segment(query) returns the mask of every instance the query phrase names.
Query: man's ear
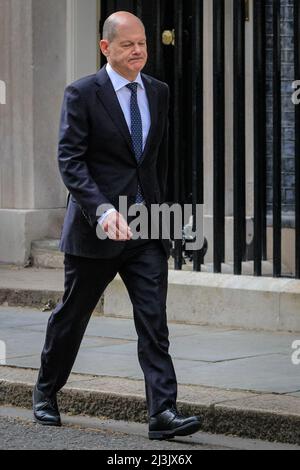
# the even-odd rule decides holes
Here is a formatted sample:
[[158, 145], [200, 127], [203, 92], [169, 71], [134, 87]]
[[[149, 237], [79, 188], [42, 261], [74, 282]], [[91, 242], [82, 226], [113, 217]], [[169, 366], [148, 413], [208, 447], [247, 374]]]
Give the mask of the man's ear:
[[100, 40], [99, 45], [100, 45], [100, 49], [103, 55], [107, 57], [108, 57], [109, 53], [109, 42], [106, 40]]

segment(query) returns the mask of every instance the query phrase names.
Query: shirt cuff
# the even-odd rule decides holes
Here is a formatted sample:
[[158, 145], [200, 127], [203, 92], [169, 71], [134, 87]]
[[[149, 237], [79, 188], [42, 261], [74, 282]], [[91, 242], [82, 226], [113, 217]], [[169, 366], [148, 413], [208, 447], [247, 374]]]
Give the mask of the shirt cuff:
[[108, 215], [113, 212], [117, 212], [115, 208], [110, 208], [112, 209], [109, 209], [103, 213], [101, 217], [98, 220], [98, 222], [101, 226], [102, 224]]

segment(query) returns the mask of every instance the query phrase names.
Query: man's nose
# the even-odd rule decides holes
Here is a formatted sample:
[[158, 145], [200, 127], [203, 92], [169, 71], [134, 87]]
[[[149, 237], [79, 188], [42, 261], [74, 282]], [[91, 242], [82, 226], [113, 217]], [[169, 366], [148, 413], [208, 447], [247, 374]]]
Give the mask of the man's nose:
[[141, 53], [141, 48], [139, 44], [135, 44], [134, 46], [134, 50], [133, 52], [138, 55], [142, 54]]

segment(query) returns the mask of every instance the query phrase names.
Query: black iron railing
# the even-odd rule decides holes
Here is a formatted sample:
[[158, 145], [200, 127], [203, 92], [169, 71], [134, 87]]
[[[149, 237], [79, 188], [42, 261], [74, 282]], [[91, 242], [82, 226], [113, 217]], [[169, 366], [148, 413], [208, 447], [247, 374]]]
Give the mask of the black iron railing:
[[281, 266], [282, 262], [281, 249], [282, 215], [281, 192], [281, 174], [282, 170], [281, 159], [281, 149], [282, 145], [281, 132], [281, 121], [282, 117], [281, 108], [281, 6], [279, 1], [273, 3], [273, 90], [273, 277], [281, 277]]
[[246, 187], [245, 170], [246, 156], [245, 125], [246, 125], [245, 114], [245, 29], [244, 25], [246, 12], [245, 9], [245, 1], [234, 0], [234, 7], [234, 75], [233, 79], [234, 95], [233, 99], [234, 115], [233, 145], [234, 171], [234, 254], [234, 274], [238, 275], [242, 274], [242, 264], [244, 257], [246, 246]]
[[265, 2], [262, 0], [254, 0], [253, 5], [253, 42], [254, 64], [253, 76], [254, 96], [254, 195], [254, 274], [258, 276], [262, 275], [262, 258], [265, 253], [266, 225], [266, 199], [265, 195], [266, 181], [266, 74], [265, 45], [266, 38], [265, 31]]
[[[295, 79], [300, 80], [300, 0], [254, 0], [250, 3], [243, 0], [234, 0], [233, 5], [233, 155], [233, 218], [234, 222], [233, 235], [233, 273], [242, 274], [243, 261], [252, 258], [246, 257], [247, 244], [246, 239], [246, 116], [245, 100], [246, 96], [245, 83], [246, 59], [249, 60], [249, 48], [245, 38], [245, 20], [249, 18], [253, 25], [253, 112], [254, 129], [253, 174], [253, 274], [261, 277], [263, 262], [268, 259], [267, 246], [268, 237], [272, 237], [270, 261], [273, 265], [272, 273], [274, 277], [282, 277], [283, 261], [282, 247], [292, 251], [292, 247], [283, 244], [283, 180], [284, 176], [283, 159], [283, 122], [289, 110], [284, 108], [286, 97], [283, 93], [283, 66], [283, 61], [293, 53], [295, 58]], [[225, 71], [224, 52], [226, 48], [224, 26], [224, 9], [227, 0], [213, 0], [213, 140], [213, 238], [207, 242], [213, 245], [213, 272], [222, 272], [222, 264], [225, 260], [225, 200], [226, 196], [225, 179]], [[289, 214], [289, 227], [295, 227], [295, 277], [300, 279], [300, 105], [295, 109], [295, 164], [294, 215]], [[288, 15], [294, 26], [294, 51], [282, 51], [282, 45], [286, 26], [283, 22], [283, 13]], [[271, 128], [267, 122], [267, 73], [266, 50], [271, 50], [271, 74], [272, 78], [271, 93], [272, 106], [271, 113]], [[271, 183], [271, 201], [266, 189], [270, 186], [270, 178], [267, 178], [267, 165], [272, 174]], [[271, 162], [267, 161], [267, 142], [271, 144]], [[198, 158], [202, 159], [200, 138], [198, 144]], [[252, 14], [247, 11], [249, 4], [253, 6]], [[199, 64], [195, 64], [194, 74], [199, 70]], [[267, 39], [266, 27], [272, 30]], [[200, 270], [199, 264], [194, 265], [194, 269]], [[293, 193], [293, 186], [290, 182], [290, 193]], [[267, 211], [271, 204], [271, 211]], [[292, 82], [290, 89], [292, 95]]]
[[224, 12], [224, 0], [213, 0], [213, 115], [214, 117], [213, 122], [214, 158], [213, 167], [214, 171], [213, 186], [213, 216], [214, 228], [213, 245], [214, 253], [213, 257], [214, 263], [214, 272], [221, 272], [221, 265], [224, 261], [225, 255], [225, 163], [225, 43]]
[[[204, 197], [203, 178], [203, 1], [193, 2], [192, 17], [192, 35], [193, 39], [192, 58], [193, 71], [192, 74], [192, 94], [191, 99], [192, 131], [192, 188], [193, 220], [193, 232], [196, 233], [196, 204], [203, 204]], [[195, 251], [193, 254], [193, 268], [196, 272], [201, 270], [201, 266], [204, 262], [204, 255], [203, 251]]]

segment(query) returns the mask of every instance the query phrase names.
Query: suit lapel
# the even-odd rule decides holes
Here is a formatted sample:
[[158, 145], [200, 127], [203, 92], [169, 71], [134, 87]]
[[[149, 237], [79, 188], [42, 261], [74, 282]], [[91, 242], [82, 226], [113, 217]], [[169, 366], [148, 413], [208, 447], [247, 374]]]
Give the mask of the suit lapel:
[[153, 85], [151, 78], [142, 74], [143, 81], [146, 91], [148, 100], [151, 119], [151, 123], [150, 128], [145, 146], [143, 154], [141, 158], [140, 165], [146, 157], [150, 147], [152, 141], [155, 137], [155, 129], [157, 122], [158, 110], [158, 106], [157, 89]]
[[100, 69], [96, 75], [96, 83], [99, 85], [96, 92], [98, 97], [104, 106], [114, 123], [121, 133], [134, 157], [134, 153], [131, 136], [121, 107], [114, 89], [107, 73], [104, 66], [102, 69]]
[[[130, 132], [121, 107], [114, 89], [104, 66], [104, 67], [99, 70], [96, 75], [96, 82], [98, 86], [96, 91], [97, 95], [116, 126], [124, 138], [135, 160], [134, 151]], [[157, 123], [158, 111], [158, 103], [157, 90], [154, 86], [150, 77], [143, 74], [142, 75], [143, 82], [146, 90], [148, 100], [151, 119], [151, 123], [149, 132], [142, 157], [140, 158], [139, 166], [146, 157], [151, 145], [152, 140], [155, 138], [155, 128]]]

